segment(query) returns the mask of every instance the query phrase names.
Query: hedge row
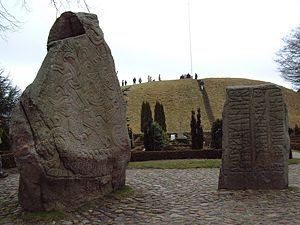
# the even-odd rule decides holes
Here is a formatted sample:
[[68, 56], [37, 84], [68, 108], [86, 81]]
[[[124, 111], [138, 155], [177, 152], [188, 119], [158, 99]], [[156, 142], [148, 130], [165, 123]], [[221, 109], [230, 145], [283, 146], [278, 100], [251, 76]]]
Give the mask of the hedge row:
[[[182, 150], [180, 151], [135, 151], [131, 152], [131, 160], [129, 161], [145, 161], [154, 160], [175, 159], [208, 159], [217, 159], [221, 158], [222, 154], [222, 150]], [[2, 160], [3, 168], [12, 168], [16, 167], [16, 165], [13, 154], [11, 153], [1, 154]]]
[[137, 161], [161, 160], [172, 159], [220, 159], [222, 156], [222, 150], [184, 150], [180, 151], [135, 151], [131, 152], [131, 157], [130, 161], [134, 162]]
[[[137, 161], [161, 160], [172, 159], [220, 159], [222, 156], [222, 150], [183, 150], [179, 151], [135, 151], [131, 152], [131, 157], [130, 161], [134, 162]], [[9, 154], [5, 154], [1, 155], [2, 159], [3, 168], [12, 168], [16, 167], [16, 165], [13, 154], [11, 153], [7, 153]], [[296, 146], [293, 148], [291, 149], [295, 149], [299, 150], [300, 146]]]
[[300, 150], [300, 143], [291, 143], [291, 149], [294, 150]]

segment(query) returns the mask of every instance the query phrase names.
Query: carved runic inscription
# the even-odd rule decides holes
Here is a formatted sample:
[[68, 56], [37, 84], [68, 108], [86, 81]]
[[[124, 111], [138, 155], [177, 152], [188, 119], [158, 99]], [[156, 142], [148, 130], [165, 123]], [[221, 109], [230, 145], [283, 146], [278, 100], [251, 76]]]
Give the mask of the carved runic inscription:
[[229, 87], [226, 91], [226, 100], [223, 113], [223, 146], [222, 167], [220, 171], [219, 184], [219, 188], [234, 189], [278, 189], [287, 188], [288, 182], [288, 170], [287, 163], [289, 147], [288, 126], [287, 111], [280, 88], [271, 84], [266, 85], [235, 87]]

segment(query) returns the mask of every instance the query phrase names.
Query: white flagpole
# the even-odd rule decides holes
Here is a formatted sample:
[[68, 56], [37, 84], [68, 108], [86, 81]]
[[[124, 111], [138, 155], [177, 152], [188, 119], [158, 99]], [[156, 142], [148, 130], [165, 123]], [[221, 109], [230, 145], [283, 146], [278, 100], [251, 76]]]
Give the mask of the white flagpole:
[[188, 15], [189, 31], [189, 38], [190, 54], [190, 68], [191, 76], [193, 76], [193, 67], [192, 52], [192, 42], [191, 38], [192, 40], [191, 35], [191, 25], [190, 10], [190, 0], [188, 0]]

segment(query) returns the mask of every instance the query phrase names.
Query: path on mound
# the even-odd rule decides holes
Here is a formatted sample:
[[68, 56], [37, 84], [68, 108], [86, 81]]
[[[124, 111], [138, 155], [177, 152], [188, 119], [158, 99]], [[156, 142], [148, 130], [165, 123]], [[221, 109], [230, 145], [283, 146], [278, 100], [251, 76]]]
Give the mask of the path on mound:
[[[300, 174], [300, 164], [289, 166], [289, 179], [294, 191], [289, 190], [257, 191], [218, 191], [217, 188], [219, 169], [187, 169], [183, 170], [171, 169], [131, 169], [127, 170], [127, 184], [135, 189], [135, 193], [129, 197], [119, 200], [114, 198], [110, 198], [99, 204], [90, 210], [80, 211], [73, 214], [71, 219], [48, 223], [53, 224], [69, 225], [74, 224], [183, 224], [289, 224], [299, 224], [300, 218], [299, 210], [300, 205]], [[10, 174], [8, 178], [0, 180], [0, 202], [5, 203], [0, 209], [0, 220], [9, 215], [14, 215], [18, 218], [22, 212], [17, 203], [18, 174], [15, 172]], [[9, 225], [20, 224], [20, 221], [15, 220]]]
[[204, 85], [202, 89], [201, 86], [201, 80], [197, 80], [198, 82], [199, 90], [201, 93], [203, 100], [204, 104], [207, 117], [209, 121], [211, 128], [213, 124], [213, 123], [215, 120], [215, 119], [212, 109], [207, 92], [206, 91], [205, 87]]

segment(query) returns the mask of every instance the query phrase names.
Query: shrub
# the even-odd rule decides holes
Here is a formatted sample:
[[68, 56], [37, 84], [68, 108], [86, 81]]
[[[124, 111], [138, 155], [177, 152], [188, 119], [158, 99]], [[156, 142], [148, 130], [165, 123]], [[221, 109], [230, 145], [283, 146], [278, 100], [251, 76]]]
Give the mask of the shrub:
[[150, 151], [159, 150], [163, 149], [164, 145], [163, 138], [163, 132], [160, 126], [155, 122], [150, 121], [146, 127], [144, 134], [144, 146], [146, 151]]
[[144, 133], [148, 123], [153, 121], [152, 117], [152, 113], [151, 108], [149, 102], [144, 102], [142, 103], [141, 114], [141, 132]]
[[167, 146], [170, 142], [170, 138], [168, 134], [164, 131], [163, 132], [163, 142], [164, 146]]
[[222, 120], [218, 119], [213, 123], [211, 130], [211, 148], [216, 149], [221, 149], [222, 147], [222, 134], [223, 136], [222, 129]]

